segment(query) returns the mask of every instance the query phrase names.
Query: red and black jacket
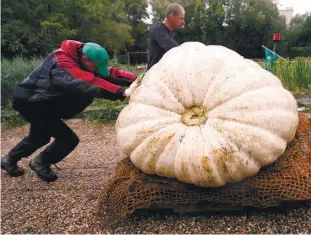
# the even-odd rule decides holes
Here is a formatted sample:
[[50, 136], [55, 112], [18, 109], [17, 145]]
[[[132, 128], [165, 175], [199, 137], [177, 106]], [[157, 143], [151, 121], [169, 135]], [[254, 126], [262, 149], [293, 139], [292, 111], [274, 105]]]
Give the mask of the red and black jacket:
[[64, 109], [72, 109], [73, 116], [77, 112], [82, 110], [93, 101], [94, 97], [104, 98], [112, 100], [122, 99], [126, 98], [123, 95], [125, 89], [115, 84], [129, 85], [136, 79], [137, 75], [132, 73], [127, 72], [111, 67], [109, 68], [110, 78], [104, 78], [82, 69], [79, 59], [79, 54], [83, 46], [82, 42], [67, 40], [62, 42], [61, 47], [48, 55], [40, 65], [25, 79], [18, 85], [13, 92], [13, 99], [16, 100], [35, 104], [40, 103], [52, 104], [55, 107], [60, 107]]

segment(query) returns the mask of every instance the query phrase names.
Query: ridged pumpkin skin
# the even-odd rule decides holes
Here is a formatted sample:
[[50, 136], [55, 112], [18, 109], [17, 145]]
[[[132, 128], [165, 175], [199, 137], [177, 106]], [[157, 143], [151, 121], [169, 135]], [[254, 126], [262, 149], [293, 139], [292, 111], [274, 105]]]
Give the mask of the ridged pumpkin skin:
[[162, 176], [176, 178], [180, 181], [206, 187], [222, 186], [228, 182], [239, 181], [258, 172], [260, 168], [277, 160], [285, 150], [287, 143], [293, 139], [298, 123], [298, 113], [296, 101], [290, 92], [284, 89], [278, 78], [252, 61], [245, 59], [237, 53], [222, 46], [207, 46], [198, 42], [188, 42], [171, 50], [155, 65], [146, 74], [141, 85], [133, 94], [128, 105], [121, 111], [116, 124], [117, 140], [124, 154], [130, 157], [135, 166], [148, 174], [156, 174]]

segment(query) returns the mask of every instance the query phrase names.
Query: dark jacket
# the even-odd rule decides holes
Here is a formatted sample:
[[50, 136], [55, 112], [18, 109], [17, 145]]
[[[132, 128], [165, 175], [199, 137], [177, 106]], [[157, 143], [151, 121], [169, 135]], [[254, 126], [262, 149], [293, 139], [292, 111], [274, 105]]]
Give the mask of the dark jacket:
[[13, 90], [13, 107], [18, 111], [20, 104], [28, 104], [34, 107], [46, 107], [52, 109], [60, 113], [62, 117], [66, 118], [71, 117], [81, 112], [93, 101], [94, 97], [104, 98], [112, 100], [122, 99], [126, 98], [123, 95], [125, 89], [113, 83], [113, 82], [125, 85], [126, 83], [130, 84], [136, 79], [137, 75], [111, 67], [109, 69], [111, 76], [106, 79], [82, 69], [79, 59], [79, 55], [84, 43], [71, 40], [67, 40], [61, 43], [61, 48], [56, 50], [47, 56], [41, 64], [25, 79]]
[[179, 44], [173, 40], [173, 37], [170, 30], [162, 23], [155, 23], [157, 24], [153, 25], [150, 31], [149, 36], [149, 44], [148, 63], [147, 70], [148, 70], [162, 58], [164, 54], [172, 48], [178, 46], [179, 46]]

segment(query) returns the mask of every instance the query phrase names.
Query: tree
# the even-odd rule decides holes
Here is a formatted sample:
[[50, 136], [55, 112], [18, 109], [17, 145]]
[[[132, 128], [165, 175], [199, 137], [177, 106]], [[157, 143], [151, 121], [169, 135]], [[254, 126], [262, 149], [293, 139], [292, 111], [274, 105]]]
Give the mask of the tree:
[[294, 17], [290, 23], [289, 29], [288, 32], [288, 46], [289, 52], [291, 57], [302, 56], [311, 56], [311, 13], [307, 13], [303, 15], [298, 15]]
[[8, 57], [12, 57], [18, 55], [28, 56], [39, 55], [44, 55], [59, 46], [61, 41], [65, 39], [74, 37], [78, 32], [75, 28], [71, 28], [70, 21], [64, 11], [63, 5], [64, 1], [50, 0], [30, 0], [12, 1], [4, 0], [2, 3], [2, 46], [3, 56]]
[[148, 31], [148, 25], [142, 21], [148, 17], [147, 9], [148, 5], [148, 1], [146, 0], [125, 0], [124, 2], [125, 6], [125, 10], [127, 17], [127, 22], [132, 28], [131, 32], [132, 37], [135, 41], [135, 44], [132, 46], [128, 46], [128, 51], [145, 51], [147, 47]]
[[41, 22], [41, 32], [40, 34], [41, 42], [44, 42], [45, 45], [48, 45], [47, 49], [53, 50], [53, 49], [58, 47], [61, 41], [65, 39], [66, 38], [74, 38], [77, 34], [78, 30], [69, 28], [69, 24], [68, 19], [64, 14], [60, 13], [55, 13], [50, 16], [45, 20]]
[[205, 38], [204, 43], [209, 44], [222, 44], [225, 19], [225, 9], [226, 1], [222, 0], [209, 0], [207, 6], [205, 13], [206, 14], [205, 29]]
[[281, 32], [281, 40], [277, 46], [277, 51], [283, 56], [292, 56], [303, 55], [310, 56], [311, 18], [310, 14], [301, 15], [294, 18], [287, 29], [284, 18], [279, 15], [276, 0], [151, 0], [18, 0], [1, 0], [2, 26], [2, 56], [11, 58], [18, 55], [29, 57], [36, 55], [45, 55], [58, 47], [63, 40], [70, 39], [82, 41], [90, 41], [101, 44], [115, 57], [124, 50], [133, 51], [146, 51], [148, 41], [148, 25], [142, 21], [147, 17], [147, 8], [149, 3], [152, 7], [153, 22], [163, 22], [166, 6], [171, 2], [179, 2], [185, 9], [185, 24], [183, 29], [174, 32], [174, 39], [181, 44], [187, 41], [199, 41], [206, 44], [219, 44], [234, 50], [246, 57], [254, 58], [263, 56], [262, 43], [271, 49], [275, 45], [271, 38], [274, 32]]
[[252, 58], [263, 57], [263, 52], [260, 45], [273, 46], [272, 36], [274, 32], [283, 32], [287, 29], [285, 23], [279, 15], [276, 4], [271, 0], [230, 0], [228, 5], [229, 9], [227, 10], [226, 21], [224, 45], [247, 57]]
[[[27, 56], [44, 55], [57, 48], [63, 40], [70, 39], [85, 41], [92, 41], [100, 44], [108, 48], [107, 49], [116, 53], [127, 45], [132, 45], [135, 41], [130, 33], [132, 28], [128, 19], [133, 19], [138, 22], [140, 17], [144, 17], [143, 6], [135, 13], [135, 5], [127, 5], [121, 0], [25, 0], [15, 1], [3, 0], [1, 9], [2, 15], [2, 43], [1, 48], [3, 57], [13, 57], [19, 55]], [[143, 0], [137, 2], [139, 5]]]
[[25, 0], [18, 1], [14, 1], [4, 0], [1, 3], [1, 7], [2, 19], [1, 17], [2, 32], [1, 36], [2, 40], [1, 47], [3, 56], [8, 57], [12, 57], [16, 55], [32, 54], [37, 51], [40, 47], [40, 45], [34, 45], [33, 41], [39, 40], [37, 33], [38, 24], [37, 19], [39, 18], [38, 15], [39, 10], [37, 8], [39, 5]]

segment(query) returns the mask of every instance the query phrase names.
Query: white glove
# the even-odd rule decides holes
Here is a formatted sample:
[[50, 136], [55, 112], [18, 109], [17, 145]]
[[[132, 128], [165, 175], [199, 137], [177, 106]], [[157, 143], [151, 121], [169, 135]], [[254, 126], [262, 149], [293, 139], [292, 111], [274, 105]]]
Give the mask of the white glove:
[[145, 74], [146, 73], [142, 73], [142, 74], [138, 76], [135, 80], [130, 86], [130, 87], [125, 90], [124, 92], [124, 96], [128, 97], [132, 95], [132, 94], [135, 90], [136, 88], [140, 86], [142, 80]]
[[130, 85], [131, 86], [124, 91], [124, 96], [128, 97], [132, 95], [132, 94], [135, 90], [140, 85], [138, 80], [136, 80]]

